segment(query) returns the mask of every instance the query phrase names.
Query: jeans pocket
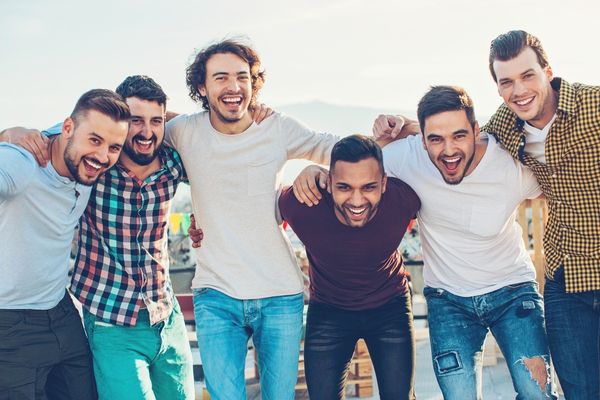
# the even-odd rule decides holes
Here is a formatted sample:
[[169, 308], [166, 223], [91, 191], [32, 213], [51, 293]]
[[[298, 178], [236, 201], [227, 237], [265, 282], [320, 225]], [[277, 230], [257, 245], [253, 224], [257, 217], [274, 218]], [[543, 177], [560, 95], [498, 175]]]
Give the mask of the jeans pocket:
[[426, 286], [423, 290], [423, 295], [426, 297], [442, 297], [447, 292], [443, 289], [438, 288], [434, 288]]

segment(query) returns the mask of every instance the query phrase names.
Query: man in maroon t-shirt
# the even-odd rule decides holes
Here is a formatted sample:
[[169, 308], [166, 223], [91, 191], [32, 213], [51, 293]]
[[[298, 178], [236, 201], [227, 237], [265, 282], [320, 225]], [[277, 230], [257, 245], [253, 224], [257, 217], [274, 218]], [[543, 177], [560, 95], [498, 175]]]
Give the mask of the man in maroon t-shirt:
[[384, 173], [381, 149], [373, 140], [364, 136], [355, 135], [343, 139], [335, 145], [332, 151], [329, 179], [330, 192], [322, 191], [323, 200], [313, 208], [298, 202], [291, 188], [284, 189], [279, 199], [279, 208], [282, 218], [287, 221], [305, 246], [310, 266], [310, 293], [305, 342], [305, 371], [310, 398], [314, 400], [330, 400], [343, 398], [346, 374], [357, 340], [364, 337], [376, 372], [381, 399], [414, 399], [414, 371], [415, 355], [411, 305], [406, 276], [398, 248], [407, 226], [420, 208], [420, 201], [415, 192], [405, 183], [395, 178], [387, 178]]

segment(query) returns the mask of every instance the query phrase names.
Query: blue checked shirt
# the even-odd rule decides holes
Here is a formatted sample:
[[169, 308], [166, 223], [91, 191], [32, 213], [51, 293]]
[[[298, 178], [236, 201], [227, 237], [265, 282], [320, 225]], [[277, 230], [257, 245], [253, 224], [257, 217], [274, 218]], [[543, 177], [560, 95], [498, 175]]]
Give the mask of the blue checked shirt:
[[[80, 221], [78, 237], [78, 252], [75, 263], [71, 286], [71, 291], [90, 312], [103, 320], [115, 324], [127, 326], [135, 326], [140, 307], [146, 307], [143, 297], [168, 314], [172, 310], [174, 293], [170, 282], [167, 233], [171, 201], [180, 182], [187, 182], [187, 177], [179, 154], [172, 148], [164, 146], [158, 154], [162, 168], [142, 181], [118, 163], [99, 178], [92, 191], [88, 205]], [[60, 133], [61, 123], [43, 132], [48, 135]]]

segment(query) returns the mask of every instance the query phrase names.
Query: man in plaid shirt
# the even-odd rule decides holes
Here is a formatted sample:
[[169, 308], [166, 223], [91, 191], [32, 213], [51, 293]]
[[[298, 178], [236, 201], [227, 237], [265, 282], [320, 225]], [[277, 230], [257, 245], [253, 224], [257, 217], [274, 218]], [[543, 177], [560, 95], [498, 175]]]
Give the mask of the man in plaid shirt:
[[550, 348], [558, 376], [567, 399], [600, 399], [600, 161], [600, 87], [567, 82], [554, 76], [547, 57], [538, 38], [524, 31], [511, 31], [497, 37], [490, 45], [489, 68], [504, 103], [483, 129], [494, 134], [512, 156], [530, 168], [537, 178], [548, 201], [549, 217], [544, 237], [544, 248], [546, 259], [546, 281], [544, 294], [547, 330]]

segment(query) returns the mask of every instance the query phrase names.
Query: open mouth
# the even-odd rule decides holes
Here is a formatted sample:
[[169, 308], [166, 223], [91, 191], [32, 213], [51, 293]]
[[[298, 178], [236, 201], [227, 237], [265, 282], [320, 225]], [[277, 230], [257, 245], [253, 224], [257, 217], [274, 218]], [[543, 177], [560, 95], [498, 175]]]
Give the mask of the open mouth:
[[448, 172], [456, 172], [463, 157], [459, 157], [458, 156], [454, 157], [442, 158], [441, 161], [445, 168]]
[[83, 165], [87, 174], [91, 176], [98, 174], [100, 172], [101, 168], [105, 166], [97, 161], [89, 158], [84, 158], [83, 161]]
[[155, 141], [153, 138], [149, 139], [145, 139], [141, 137], [135, 137], [133, 141], [138, 151], [144, 152], [148, 152], [152, 150], [153, 145]]
[[221, 97], [221, 101], [229, 108], [235, 108], [241, 106], [243, 100], [243, 96], [239, 95], [227, 95]]
[[345, 208], [348, 212], [349, 216], [353, 219], [359, 219], [363, 218], [366, 214], [369, 208], [368, 206], [356, 207], [346, 206]]
[[525, 107], [532, 103], [535, 98], [535, 96], [532, 96], [527, 98], [519, 100], [515, 100], [514, 102], [517, 106], [521, 107]]

